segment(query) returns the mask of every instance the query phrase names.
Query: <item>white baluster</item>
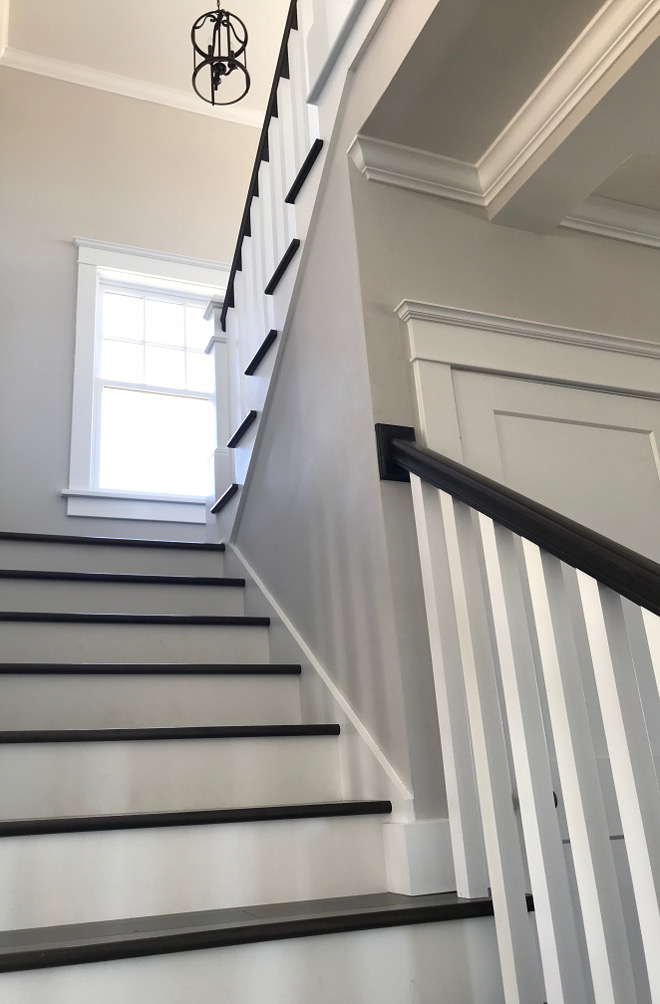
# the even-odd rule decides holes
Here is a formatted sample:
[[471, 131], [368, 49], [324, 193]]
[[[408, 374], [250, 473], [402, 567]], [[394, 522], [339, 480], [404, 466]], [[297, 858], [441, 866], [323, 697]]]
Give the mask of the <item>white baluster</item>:
[[[289, 242], [286, 235], [285, 212], [287, 207], [284, 200], [286, 195], [282, 146], [282, 124], [279, 118], [274, 118], [271, 122], [269, 135], [271, 190], [272, 194], [272, 224], [274, 240], [276, 262], [280, 261]], [[278, 103], [281, 89], [284, 82], [282, 80], [278, 94]]]
[[479, 533], [470, 508], [441, 491], [440, 495], [446, 536], [450, 572], [480, 803], [506, 1004], [540, 1004], [543, 1000], [541, 983], [526, 905], [524, 870], [513, 803], [513, 796], [499, 702], [483, 586]]
[[[297, 172], [298, 157], [296, 147], [296, 136], [294, 122], [294, 111], [293, 106], [294, 94], [290, 79], [281, 79], [278, 90], [278, 99], [279, 117], [282, 125], [281, 144], [281, 150], [283, 162], [283, 173], [285, 193], [289, 190], [295, 179]], [[291, 227], [287, 243], [295, 233]], [[293, 207], [287, 206], [288, 211], [293, 215]]]
[[300, 168], [309, 150], [310, 144], [310, 120], [307, 102], [307, 91], [304, 48], [300, 31], [293, 31], [290, 36], [288, 49], [290, 78], [294, 99], [293, 103], [294, 123], [294, 142], [296, 150], [296, 173]]
[[[276, 250], [274, 236], [273, 215], [272, 174], [270, 163], [263, 161], [259, 173], [259, 197], [257, 201], [257, 210], [259, 221], [257, 245], [261, 254], [263, 274], [265, 279], [264, 288], [271, 277], [279, 261]], [[265, 315], [265, 325], [268, 330], [268, 321]]]
[[653, 1002], [660, 1002], [660, 876], [660, 792], [625, 621], [621, 596], [584, 573], [577, 572], [578, 579], [612, 772], [637, 906]]
[[649, 646], [650, 655], [659, 691], [660, 691], [660, 617], [648, 610], [642, 608], [642, 613], [643, 621]]
[[481, 514], [479, 518], [508, 725], [508, 732], [513, 761], [539, 940], [548, 1004], [581, 1004], [587, 1000], [564, 852], [555, 805], [541, 703], [539, 695], [515, 534]]
[[620, 894], [617, 882], [584, 693], [571, 622], [571, 613], [560, 561], [524, 539], [523, 544], [559, 773], [596, 1000], [598, 1004], [630, 1004], [635, 1001], [635, 991]]
[[449, 601], [451, 589], [439, 492], [412, 474], [411, 482], [433, 664], [436, 698], [439, 721], [457, 891], [459, 896], [478, 897], [488, 895], [488, 880], [480, 812], [473, 764], [464, 685], [455, 617]]

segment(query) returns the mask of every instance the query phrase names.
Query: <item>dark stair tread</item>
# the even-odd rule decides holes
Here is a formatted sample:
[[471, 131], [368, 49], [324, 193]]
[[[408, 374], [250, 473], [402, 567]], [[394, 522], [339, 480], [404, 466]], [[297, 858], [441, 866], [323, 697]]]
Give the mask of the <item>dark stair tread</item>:
[[0, 541], [13, 541], [47, 543], [63, 543], [102, 546], [125, 546], [184, 550], [221, 552], [225, 550], [224, 543], [215, 544], [204, 542], [192, 542], [176, 540], [162, 540], [131, 538], [100, 537], [60, 534], [27, 533], [0, 531]]
[[150, 615], [123, 613], [83, 613], [79, 612], [67, 613], [20, 611], [0, 611], [0, 622], [58, 623], [147, 624], [203, 626], [269, 626], [270, 617], [263, 617], [239, 615], [228, 616], [212, 615], [180, 615], [176, 614]]
[[302, 669], [299, 664], [218, 664], [114, 663], [0, 663], [0, 675], [18, 675], [39, 674], [62, 675], [234, 675], [301, 675]]
[[0, 569], [0, 579], [70, 581], [133, 584], [185, 585], [231, 587], [245, 587], [245, 578], [240, 578], [205, 576], [144, 574], [92, 572], [38, 570]]
[[333, 724], [289, 724], [154, 727], [134, 728], [11, 730], [0, 731], [0, 744], [54, 743], [126, 741], [153, 741], [176, 740], [258, 738], [329, 736], [337, 736], [340, 732], [340, 725]]
[[412, 897], [391, 893], [205, 911], [97, 922], [0, 933], [0, 972], [6, 972], [138, 957], [259, 942], [426, 923], [433, 923], [493, 916], [493, 905], [489, 898], [467, 900], [450, 893]]
[[46, 817], [0, 821], [0, 838], [53, 834], [208, 825], [239, 823], [389, 814], [392, 810], [391, 802], [382, 800], [364, 800], [360, 801], [344, 801], [235, 808], [134, 813], [64, 817]]

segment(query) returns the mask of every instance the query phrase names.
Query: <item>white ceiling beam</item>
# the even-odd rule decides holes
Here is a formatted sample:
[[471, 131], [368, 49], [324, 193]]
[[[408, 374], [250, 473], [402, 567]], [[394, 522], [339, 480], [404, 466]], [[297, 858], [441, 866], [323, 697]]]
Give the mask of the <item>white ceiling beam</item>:
[[657, 153], [660, 149], [660, 40], [656, 39], [601, 97], [575, 123], [566, 123], [561, 136], [554, 136], [550, 149], [540, 149], [512, 182], [488, 206], [488, 217], [497, 223], [540, 232], [549, 232], [574, 210], [633, 153]]

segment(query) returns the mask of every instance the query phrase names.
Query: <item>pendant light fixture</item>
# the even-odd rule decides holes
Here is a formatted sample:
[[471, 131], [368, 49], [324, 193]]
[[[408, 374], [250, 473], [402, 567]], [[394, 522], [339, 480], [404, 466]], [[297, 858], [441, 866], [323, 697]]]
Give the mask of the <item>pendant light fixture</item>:
[[194, 23], [191, 32], [193, 51], [192, 87], [202, 100], [213, 105], [229, 105], [240, 101], [247, 93], [250, 87], [250, 77], [246, 66], [247, 29], [242, 20], [220, 6], [221, 0], [217, 0], [217, 11], [210, 11], [201, 15]]

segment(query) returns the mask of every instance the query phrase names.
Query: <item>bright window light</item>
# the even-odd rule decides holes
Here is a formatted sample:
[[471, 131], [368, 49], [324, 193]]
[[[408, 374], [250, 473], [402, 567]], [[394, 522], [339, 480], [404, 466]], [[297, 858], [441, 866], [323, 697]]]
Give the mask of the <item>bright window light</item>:
[[212, 491], [210, 458], [215, 447], [214, 409], [210, 399], [214, 388], [214, 373], [211, 359], [203, 353], [212, 335], [212, 322], [204, 321], [204, 304], [193, 297], [172, 292], [111, 284], [102, 288], [101, 348], [97, 373], [97, 487], [101, 489], [175, 495], [206, 496]]

